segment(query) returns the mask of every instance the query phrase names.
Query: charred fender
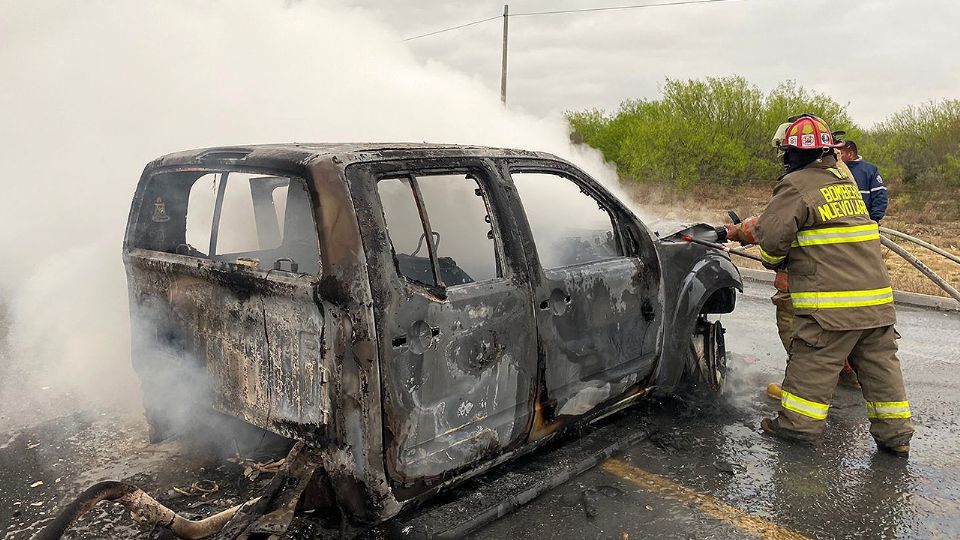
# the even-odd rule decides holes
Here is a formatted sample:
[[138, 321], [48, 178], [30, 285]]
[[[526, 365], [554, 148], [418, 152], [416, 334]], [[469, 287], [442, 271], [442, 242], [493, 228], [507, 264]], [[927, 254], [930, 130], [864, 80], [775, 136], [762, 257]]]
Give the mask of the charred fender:
[[[661, 362], [656, 375], [657, 389], [660, 394], [672, 392], [680, 380], [690, 356], [687, 352], [690, 345], [690, 337], [695, 331], [698, 318], [705, 311], [712, 313], [728, 313], [733, 311], [735, 296], [734, 290], [742, 291], [742, 282], [734, 277], [740, 275], [735, 265], [724, 254], [708, 252], [701, 254], [701, 256], [681, 281], [676, 301], [671, 312], [666, 315], [667, 324], [664, 326]], [[687, 249], [702, 251], [688, 244]]]

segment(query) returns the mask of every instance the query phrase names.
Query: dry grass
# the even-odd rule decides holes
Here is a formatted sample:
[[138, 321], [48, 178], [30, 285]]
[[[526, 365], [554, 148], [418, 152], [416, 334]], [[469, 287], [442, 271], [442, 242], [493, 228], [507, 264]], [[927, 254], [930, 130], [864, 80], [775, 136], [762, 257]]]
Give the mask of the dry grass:
[[[631, 184], [624, 189], [641, 207], [650, 213], [664, 219], [690, 222], [699, 221], [716, 224], [730, 222], [725, 210], [732, 208], [743, 218], [763, 211], [773, 188], [768, 185], [735, 188], [694, 186], [683, 191], [652, 184]], [[915, 236], [954, 254], [960, 256], [960, 222], [954, 208], [960, 200], [960, 193], [953, 197], [946, 193], [943, 200], [925, 200], [921, 206], [915, 199], [906, 200], [896, 197], [898, 185], [892, 185], [890, 189], [894, 196], [882, 225]], [[939, 296], [948, 296], [945, 292], [918, 271], [909, 263], [884, 247], [883, 254], [895, 289]], [[932, 269], [954, 287], [960, 289], [960, 265], [908, 241], [892, 238], [898, 243]], [[762, 268], [760, 263], [739, 257], [734, 257], [736, 264], [746, 268]]]

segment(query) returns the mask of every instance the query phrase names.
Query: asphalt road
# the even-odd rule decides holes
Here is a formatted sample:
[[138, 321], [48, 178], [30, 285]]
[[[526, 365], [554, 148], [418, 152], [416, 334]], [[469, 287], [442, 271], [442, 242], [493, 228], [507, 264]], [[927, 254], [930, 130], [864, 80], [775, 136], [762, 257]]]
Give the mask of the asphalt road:
[[[657, 428], [649, 438], [473, 534], [475, 539], [580, 538], [956, 538], [960, 537], [960, 398], [955, 390], [960, 383], [960, 315], [906, 308], [898, 310], [902, 363], [917, 430], [908, 462], [877, 453], [868, 432], [863, 401], [857, 390], [837, 389], [824, 442], [817, 448], [797, 447], [759, 434], [759, 419], [775, 414], [778, 404], [765, 397], [766, 383], [780, 380], [784, 358], [775, 329], [767, 285], [752, 285], [741, 298], [735, 314], [724, 317], [731, 366], [726, 393], [714, 403], [679, 397], [644, 402], [627, 413]], [[145, 441], [145, 428], [137, 416], [98, 411], [78, 413], [3, 433], [0, 437], [0, 536], [12, 539], [30, 538], [58, 507], [92, 483], [105, 479], [129, 479], [184, 514], [204, 515], [246, 499], [263, 487], [267, 474], [251, 481], [244, 473], [244, 466], [224, 461], [225, 451], [196, 452], [175, 441], [152, 446]], [[77, 526], [73, 538], [135, 538], [160, 536], [137, 526], [118, 507], [101, 505]], [[267, 459], [271, 450], [258, 444], [256, 458]]]
[[591, 538], [832, 538], [960, 538], [960, 393], [960, 314], [899, 307], [900, 356], [916, 429], [908, 462], [877, 452], [870, 436], [860, 391], [840, 387], [835, 394], [823, 443], [817, 448], [803, 448], [759, 434], [759, 420], [775, 414], [779, 405], [765, 396], [766, 383], [782, 380], [784, 356], [776, 331], [767, 285], [749, 285], [734, 314], [723, 317], [732, 371], [721, 402], [711, 405], [679, 398], [641, 404], [640, 412], [660, 427], [659, 433], [607, 463], [542, 496], [524, 508], [476, 533], [476, 539]]

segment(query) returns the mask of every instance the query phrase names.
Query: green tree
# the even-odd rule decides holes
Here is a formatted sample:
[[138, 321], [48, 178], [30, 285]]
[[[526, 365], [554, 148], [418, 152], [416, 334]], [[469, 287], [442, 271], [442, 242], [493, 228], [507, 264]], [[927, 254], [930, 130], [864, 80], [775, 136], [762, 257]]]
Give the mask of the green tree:
[[862, 152], [878, 164], [892, 176], [901, 178], [908, 183], [921, 183], [932, 185], [960, 186], [960, 100], [948, 100], [939, 102], [930, 102], [920, 106], [910, 106], [892, 115], [869, 131], [861, 148]]
[[571, 127], [573, 140], [595, 147], [610, 161], [616, 164], [622, 176], [638, 181], [662, 181], [681, 187], [697, 182], [710, 182], [734, 185], [749, 182], [772, 180], [777, 177], [780, 167], [770, 141], [777, 126], [791, 115], [807, 112], [820, 116], [831, 125], [842, 125], [856, 134], [860, 133], [847, 114], [844, 107], [822, 94], [810, 93], [793, 81], [783, 83], [767, 94], [740, 76], [696, 80], [665, 80], [660, 99], [637, 99], [623, 102], [616, 113], [610, 114], [597, 110], [567, 113], [567, 118]]

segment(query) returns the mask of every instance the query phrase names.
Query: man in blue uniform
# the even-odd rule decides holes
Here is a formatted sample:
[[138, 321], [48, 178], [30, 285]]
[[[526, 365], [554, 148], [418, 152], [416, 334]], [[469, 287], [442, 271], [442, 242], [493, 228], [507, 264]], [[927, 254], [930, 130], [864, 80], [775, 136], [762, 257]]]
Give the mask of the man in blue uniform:
[[852, 173], [859, 188], [860, 192], [869, 212], [869, 216], [873, 221], [878, 222], [885, 216], [888, 200], [887, 188], [880, 175], [877, 167], [873, 164], [864, 160], [859, 156], [856, 143], [850, 140], [845, 140], [840, 150], [841, 158], [846, 164]]

